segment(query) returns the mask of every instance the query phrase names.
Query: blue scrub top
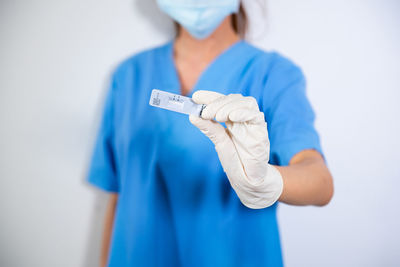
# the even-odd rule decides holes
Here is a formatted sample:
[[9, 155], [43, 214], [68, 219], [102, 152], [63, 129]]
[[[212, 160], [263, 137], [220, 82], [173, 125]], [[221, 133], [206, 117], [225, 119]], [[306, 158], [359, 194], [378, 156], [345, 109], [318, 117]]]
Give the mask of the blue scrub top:
[[[180, 94], [180, 84], [173, 58], [173, 41], [162, 46], [139, 53], [120, 64], [114, 73], [106, 101], [104, 114], [97, 140], [88, 177], [89, 182], [109, 192], [118, 192], [119, 196], [110, 251], [109, 266], [230, 266], [283, 266], [276, 212], [277, 204], [261, 210], [249, 209], [242, 204], [232, 188], [222, 168], [212, 142], [188, 121], [188, 116], [149, 106], [149, 98], [153, 88]], [[314, 114], [305, 93], [305, 81], [301, 70], [289, 60], [276, 53], [265, 52], [243, 41], [239, 41], [227, 49], [215, 59], [201, 75], [189, 97], [195, 90], [213, 90], [224, 94], [237, 93], [256, 98], [268, 124], [270, 143], [270, 164], [287, 165], [295, 154], [305, 149], [315, 149], [321, 152], [318, 134], [313, 126]]]

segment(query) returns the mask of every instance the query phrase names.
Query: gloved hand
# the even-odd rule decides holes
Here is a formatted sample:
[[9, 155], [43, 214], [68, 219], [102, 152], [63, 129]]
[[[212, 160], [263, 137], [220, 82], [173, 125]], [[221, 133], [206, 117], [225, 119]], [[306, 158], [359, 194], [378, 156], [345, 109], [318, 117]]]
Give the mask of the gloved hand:
[[[223, 168], [232, 186], [242, 203], [246, 206], [253, 209], [259, 209], [268, 207], [275, 203], [281, 195], [283, 188], [283, 181], [280, 172], [274, 167], [268, 163], [269, 159], [269, 143], [267, 127], [263, 113], [259, 111], [257, 101], [252, 97], [245, 97], [239, 94], [231, 94], [226, 96], [216, 92], [208, 91], [196, 91], [192, 97], [193, 101], [199, 104], [207, 104], [202, 113], [201, 118], [194, 116], [189, 117], [191, 123], [199, 128], [205, 135], [209, 137], [214, 144]], [[227, 128], [223, 127], [219, 122], [224, 122]]]

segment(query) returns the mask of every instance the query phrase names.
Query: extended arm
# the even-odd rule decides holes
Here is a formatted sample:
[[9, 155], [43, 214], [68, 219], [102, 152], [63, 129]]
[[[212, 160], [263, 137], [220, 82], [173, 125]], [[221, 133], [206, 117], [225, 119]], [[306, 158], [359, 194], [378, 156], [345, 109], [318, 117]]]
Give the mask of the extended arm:
[[283, 191], [279, 199], [282, 202], [293, 205], [313, 205], [322, 206], [328, 204], [332, 197], [333, 193], [333, 182], [332, 177], [320, 153], [314, 150], [304, 150], [294, 156], [291, 160], [289, 166], [284, 167], [274, 166], [278, 169], [282, 176], [284, 185], [283, 187]]
[[[300, 152], [291, 159], [289, 166], [285, 167], [274, 166], [269, 164], [269, 141], [267, 127], [263, 113], [259, 109], [257, 102], [253, 97], [245, 97], [239, 94], [223, 95], [219, 93], [210, 91], [196, 91], [193, 95], [193, 100], [200, 104], [206, 104], [200, 118], [190, 115], [190, 121], [204, 133], [214, 144], [222, 166], [232, 186], [242, 203], [249, 208], [258, 209], [269, 207], [279, 200], [286, 203], [296, 205], [326, 205], [330, 200], [333, 193], [333, 185], [331, 176], [322, 157], [316, 150], [305, 150]], [[225, 122], [225, 128], [218, 122]]]

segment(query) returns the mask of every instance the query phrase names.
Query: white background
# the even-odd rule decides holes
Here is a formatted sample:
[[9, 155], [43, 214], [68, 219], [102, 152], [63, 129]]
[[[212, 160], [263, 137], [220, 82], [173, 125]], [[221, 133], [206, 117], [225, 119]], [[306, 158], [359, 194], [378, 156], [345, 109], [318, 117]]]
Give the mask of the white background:
[[[75, 0], [65, 1], [43, 0], [0, 0], [0, 247], [0, 266], [96, 266], [106, 196], [89, 187], [84, 181], [98, 123], [108, 76], [113, 67], [124, 58], [145, 48], [163, 43], [171, 38], [173, 30], [171, 22], [157, 10], [153, 0]], [[317, 125], [327, 159], [335, 180], [335, 196], [331, 203], [325, 208], [280, 206], [279, 214], [285, 262], [287, 266], [399, 266], [400, 232], [400, 180], [399, 103], [400, 93], [400, 1], [344, 1], [304, 1], [274, 0], [268, 2], [265, 14], [261, 13], [254, 0], [249, 8], [251, 19], [251, 38], [257, 46], [277, 50], [291, 58], [303, 68], [308, 80], [308, 94], [317, 113]]]

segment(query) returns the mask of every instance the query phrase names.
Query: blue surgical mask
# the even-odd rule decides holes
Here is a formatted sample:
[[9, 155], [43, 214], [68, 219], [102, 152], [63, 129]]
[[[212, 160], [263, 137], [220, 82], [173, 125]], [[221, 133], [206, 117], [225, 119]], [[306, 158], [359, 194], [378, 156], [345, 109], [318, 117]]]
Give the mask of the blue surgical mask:
[[161, 10], [167, 14], [181, 25], [194, 37], [198, 39], [203, 39], [209, 36], [221, 24], [225, 17], [233, 13], [237, 13], [239, 8], [240, 0], [156, 0]]

